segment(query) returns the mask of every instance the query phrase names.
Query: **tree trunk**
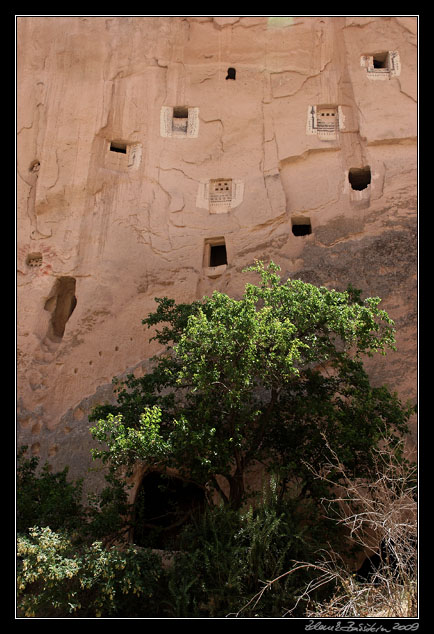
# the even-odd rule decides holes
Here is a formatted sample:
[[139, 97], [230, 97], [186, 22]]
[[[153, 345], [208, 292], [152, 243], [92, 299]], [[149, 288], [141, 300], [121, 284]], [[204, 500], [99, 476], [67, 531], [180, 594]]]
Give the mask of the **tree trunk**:
[[240, 508], [243, 501], [245, 490], [244, 483], [243, 472], [237, 469], [233, 475], [229, 480], [230, 485], [229, 500], [229, 504], [233, 509], [237, 510]]

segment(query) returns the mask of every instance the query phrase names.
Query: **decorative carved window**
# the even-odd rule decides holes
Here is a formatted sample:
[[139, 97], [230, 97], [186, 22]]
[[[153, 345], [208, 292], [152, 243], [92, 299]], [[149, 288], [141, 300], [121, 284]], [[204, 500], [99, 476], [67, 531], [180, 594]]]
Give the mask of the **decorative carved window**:
[[232, 192], [232, 179], [216, 179], [211, 181], [211, 188], [210, 195], [215, 196], [230, 196]]
[[215, 179], [210, 181], [209, 190], [209, 208], [211, 212], [219, 212], [230, 211], [232, 204], [233, 190], [232, 179]]
[[42, 265], [42, 254], [40, 253], [29, 253], [26, 259], [26, 265], [31, 268], [35, 268], [43, 266]]
[[317, 135], [320, 140], [335, 140], [340, 129], [343, 129], [343, 116], [339, 106], [331, 105], [318, 105], [316, 106], [309, 106], [308, 110], [308, 114], [306, 132], [311, 135]]
[[330, 138], [336, 138], [336, 134], [338, 130], [338, 112], [337, 107], [333, 107], [329, 108], [322, 107], [317, 109], [317, 133], [319, 137]]
[[201, 182], [198, 189], [196, 203], [197, 207], [208, 209], [210, 213], [227, 213], [233, 208], [241, 204], [244, 192], [244, 182], [227, 178], [218, 178]]
[[160, 115], [160, 133], [162, 137], [171, 137], [180, 138], [189, 137], [198, 137], [199, 121], [199, 109], [185, 106], [174, 106], [176, 107], [163, 106]]
[[398, 51], [383, 51], [368, 55], [361, 55], [361, 66], [365, 68], [368, 78], [373, 79], [388, 79], [400, 75], [401, 69], [400, 59]]
[[387, 52], [383, 52], [385, 53], [380, 53], [373, 56], [372, 60], [372, 64], [374, 69], [385, 69], [389, 70], [389, 53]]

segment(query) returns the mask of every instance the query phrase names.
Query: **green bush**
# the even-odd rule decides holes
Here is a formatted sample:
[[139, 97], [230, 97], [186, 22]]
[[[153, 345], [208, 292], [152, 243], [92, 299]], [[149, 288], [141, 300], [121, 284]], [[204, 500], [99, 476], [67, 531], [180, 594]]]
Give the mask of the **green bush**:
[[17, 459], [16, 500], [17, 511], [16, 516], [17, 533], [27, 533], [31, 527], [50, 527], [53, 531], [64, 530], [74, 534], [75, 541], [112, 540], [121, 539], [128, 529], [128, 521], [130, 506], [127, 501], [126, 484], [110, 469], [105, 476], [106, 486], [97, 494], [89, 494], [86, 507], [83, 503], [83, 479], [72, 481], [68, 480], [68, 466], [59, 472], [51, 473], [49, 464], [45, 463], [38, 474], [39, 458], [26, 456], [27, 446], [19, 448]]
[[[181, 552], [175, 557], [168, 581], [168, 594], [171, 606], [170, 615], [174, 617], [223, 617], [234, 614], [255, 595], [264, 581], [276, 577], [298, 558], [312, 555], [328, 541], [336, 545], [339, 538], [338, 528], [321, 518], [316, 508], [305, 503], [302, 508], [295, 500], [278, 501], [277, 496], [267, 497], [257, 507], [241, 512], [222, 505], [209, 509], [185, 529], [181, 537]], [[266, 595], [259, 606], [244, 611], [243, 616], [253, 616], [280, 617], [285, 607], [297, 594], [301, 585], [308, 582], [312, 576], [310, 571], [300, 571], [299, 575], [283, 579], [281, 583], [274, 584], [271, 592]]]
[[49, 527], [30, 529], [29, 534], [18, 538], [18, 607], [21, 615], [27, 617], [63, 617], [148, 616], [161, 599], [158, 595], [160, 577], [164, 575], [160, 558], [150, 551], [128, 547], [124, 549], [104, 547], [101, 542], [77, 546], [65, 532], [53, 532]]
[[27, 447], [23, 446], [19, 450], [17, 460], [16, 499], [16, 511], [17, 533], [23, 533], [35, 525], [42, 527], [48, 526], [53, 530], [63, 529], [74, 530], [82, 526], [85, 515], [84, 508], [81, 501], [82, 497], [82, 479], [72, 483], [67, 480], [68, 468], [58, 473], [50, 473], [48, 462], [43, 466], [38, 476], [36, 472], [39, 462], [39, 458], [26, 456]]

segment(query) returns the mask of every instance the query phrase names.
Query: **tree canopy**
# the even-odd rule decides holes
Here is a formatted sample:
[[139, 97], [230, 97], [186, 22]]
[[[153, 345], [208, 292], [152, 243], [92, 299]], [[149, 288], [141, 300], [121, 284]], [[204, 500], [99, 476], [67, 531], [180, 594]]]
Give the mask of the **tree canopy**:
[[356, 476], [361, 476], [369, 467], [373, 449], [385, 433], [400, 436], [408, 431], [407, 424], [411, 410], [384, 386], [373, 387], [363, 366], [363, 357], [395, 349], [395, 325], [385, 311], [379, 308], [380, 298], [372, 297], [362, 300], [360, 292], [350, 287], [342, 292], [312, 285], [297, 279], [281, 280], [278, 265], [258, 262], [246, 270], [260, 275], [260, 284], [247, 283], [242, 298], [236, 299], [217, 291], [189, 304], [176, 304], [172, 298], [157, 298], [157, 310], [143, 320], [143, 324], [155, 330], [154, 339], [164, 346], [164, 353], [155, 358], [152, 370], [139, 379], [131, 375], [123, 382], [116, 381], [118, 389], [117, 404], [96, 407], [90, 418], [96, 423], [91, 432], [103, 447], [94, 451], [94, 456], [116, 467], [143, 462], [158, 469], [175, 468], [188, 479], [220, 494], [223, 501], [238, 509], [246, 497], [246, 475], [255, 464], [261, 463], [276, 477], [282, 496], [289, 488], [302, 498], [318, 495], [319, 482], [311, 477], [312, 469], [318, 470], [325, 461], [326, 447], [325, 438], [341, 461]]

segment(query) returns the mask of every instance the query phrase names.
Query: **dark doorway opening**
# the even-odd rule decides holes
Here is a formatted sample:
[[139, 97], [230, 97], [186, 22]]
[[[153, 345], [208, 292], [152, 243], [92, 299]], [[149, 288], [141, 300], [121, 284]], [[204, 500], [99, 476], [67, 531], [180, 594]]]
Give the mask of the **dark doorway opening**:
[[210, 261], [209, 266], [214, 267], [227, 264], [227, 256], [226, 247], [224, 243], [219, 245], [210, 245]]
[[174, 476], [166, 476], [158, 472], [150, 472], [144, 476], [137, 494], [134, 509], [133, 541], [137, 546], [165, 549], [176, 548], [179, 542], [180, 533], [187, 524], [192, 521], [193, 517], [203, 511], [205, 506], [205, 491], [197, 485]]
[[292, 219], [292, 232], [294, 236], [304, 236], [312, 234], [312, 229], [310, 219], [306, 218], [304, 219], [296, 220]]
[[353, 190], [360, 191], [366, 189], [371, 182], [371, 171], [369, 166], [366, 166], [362, 168], [351, 168], [348, 175], [349, 181]]
[[228, 67], [227, 73], [226, 80], [231, 79], [231, 80], [235, 80], [236, 78], [236, 69], [231, 67], [229, 69]]

